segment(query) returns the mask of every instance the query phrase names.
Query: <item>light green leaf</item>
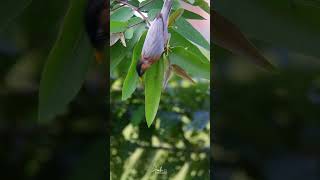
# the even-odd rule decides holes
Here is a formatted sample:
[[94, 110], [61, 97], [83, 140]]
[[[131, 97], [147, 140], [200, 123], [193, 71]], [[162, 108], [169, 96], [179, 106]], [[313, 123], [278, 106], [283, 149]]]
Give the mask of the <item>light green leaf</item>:
[[179, 18], [176, 22], [174, 26], [173, 27], [177, 33], [178, 32], [181, 35], [187, 39], [191, 41], [208, 50], [210, 50], [210, 46], [208, 42], [189, 22], [183, 18]]
[[39, 120], [42, 122], [46, 122], [52, 119], [64, 110], [69, 102], [74, 98], [80, 89], [83, 82], [84, 82], [89, 65], [92, 60], [93, 54], [90, 46], [84, 32], [82, 16], [85, 8], [86, 0], [72, 0], [68, 11], [63, 23], [61, 32], [50, 53], [43, 71], [40, 84], [39, 103]]
[[135, 46], [133, 52], [131, 64], [130, 66], [122, 88], [122, 100], [125, 100], [129, 98], [135, 90], [137, 86], [139, 79], [138, 75], [136, 71], [136, 66], [139, 59], [140, 58], [143, 45], [146, 34], [146, 31], [141, 37], [138, 42]]
[[160, 13], [161, 9], [151, 9], [148, 13], [148, 19], [151, 21], [153, 21], [156, 16]]
[[197, 56], [184, 48], [180, 47], [175, 47], [177, 48], [173, 48], [171, 53], [169, 55], [169, 59], [172, 64], [175, 64], [179, 66], [184, 69], [187, 73], [193, 76], [199, 77], [201, 78], [210, 79], [210, 62], [204, 63], [206, 62], [201, 61]]
[[153, 9], [161, 9], [163, 4], [163, 1], [161, 0], [148, 0], [141, 2], [139, 6], [139, 7], [143, 7], [142, 8], [138, 8], [142, 11], [147, 11]]
[[132, 49], [138, 41], [143, 33], [144, 32], [146, 31], [145, 25], [143, 24], [139, 25], [138, 25], [132, 29], [134, 29], [134, 31], [133, 36], [127, 44], [127, 47], [130, 49]]
[[134, 29], [132, 28], [130, 28], [126, 30], [125, 33], [125, 38], [127, 39], [131, 39], [133, 37]]
[[131, 8], [129, 7], [123, 7], [121, 8], [120, 8], [111, 14], [111, 21], [116, 21], [125, 22], [129, 20], [133, 15], [133, 12]]
[[150, 127], [156, 116], [158, 109], [160, 101], [161, 94], [163, 82], [164, 72], [164, 62], [162, 58], [161, 59], [151, 66], [151, 68], [146, 71], [145, 78], [145, 112], [146, 120], [148, 127]]
[[115, 21], [110, 21], [110, 32], [113, 33], [119, 32], [123, 32], [127, 29], [128, 25], [128, 23], [127, 22]]

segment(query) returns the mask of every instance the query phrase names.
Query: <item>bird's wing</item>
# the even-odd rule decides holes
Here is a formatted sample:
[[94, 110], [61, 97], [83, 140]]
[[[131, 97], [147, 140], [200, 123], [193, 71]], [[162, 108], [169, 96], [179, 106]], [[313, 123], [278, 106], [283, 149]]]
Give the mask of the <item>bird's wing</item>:
[[159, 16], [152, 22], [147, 34], [143, 47], [142, 52], [142, 56], [147, 59], [158, 60], [162, 54], [164, 50], [164, 43], [163, 30], [164, 28], [162, 18], [160, 18]]

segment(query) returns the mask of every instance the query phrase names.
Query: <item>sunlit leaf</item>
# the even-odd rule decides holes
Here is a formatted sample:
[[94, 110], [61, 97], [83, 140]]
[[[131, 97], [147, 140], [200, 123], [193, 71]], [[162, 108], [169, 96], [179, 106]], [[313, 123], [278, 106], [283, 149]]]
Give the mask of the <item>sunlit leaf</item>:
[[150, 127], [152, 123], [156, 116], [158, 109], [160, 101], [161, 94], [163, 82], [164, 72], [164, 62], [162, 58], [161, 59], [151, 66], [151, 68], [146, 71], [145, 76], [145, 111], [146, 119], [148, 127]]
[[122, 88], [122, 100], [124, 100], [128, 99], [135, 90], [137, 86], [139, 79], [138, 75], [136, 71], [136, 66], [139, 59], [140, 58], [143, 45], [146, 34], [146, 31], [141, 37], [137, 44], [135, 45], [132, 57], [131, 65], [130, 66]]
[[128, 25], [128, 23], [126, 22], [114, 21], [110, 21], [110, 32], [112, 33], [123, 32], [127, 29]]

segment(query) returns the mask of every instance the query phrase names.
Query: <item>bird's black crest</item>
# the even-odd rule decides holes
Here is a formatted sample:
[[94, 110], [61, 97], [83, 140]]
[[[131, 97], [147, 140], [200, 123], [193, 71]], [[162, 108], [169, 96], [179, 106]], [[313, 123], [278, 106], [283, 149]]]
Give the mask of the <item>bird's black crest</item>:
[[141, 61], [137, 63], [136, 70], [139, 76], [139, 77], [143, 76], [144, 72], [142, 69], [142, 62]]

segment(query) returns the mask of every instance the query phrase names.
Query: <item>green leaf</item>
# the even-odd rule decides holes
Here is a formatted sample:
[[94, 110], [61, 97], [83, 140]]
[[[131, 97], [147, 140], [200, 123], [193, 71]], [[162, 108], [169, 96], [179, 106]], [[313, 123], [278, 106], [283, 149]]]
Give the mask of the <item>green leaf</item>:
[[153, 21], [156, 16], [160, 13], [161, 9], [151, 9], [148, 13], [148, 19], [151, 21]]
[[184, 17], [186, 19], [191, 19], [204, 20], [205, 18], [201, 16], [200, 15], [193, 12], [189, 11], [185, 9], [184, 14], [183, 12], [182, 17]]
[[209, 80], [210, 78], [210, 64], [208, 61], [207, 63], [202, 61], [194, 54], [184, 48], [180, 47], [175, 47], [177, 48], [173, 48], [171, 53], [169, 55], [169, 59], [172, 64], [175, 64], [179, 66], [184, 69], [187, 73], [193, 76], [194, 76], [207, 79]]
[[214, 43], [222, 47], [227, 49], [236, 54], [244, 56], [251, 60], [253, 63], [265, 69], [270, 71], [274, 71], [275, 67], [261, 54], [258, 50], [245, 36], [235, 25], [216, 12], [212, 10], [213, 16], [213, 25], [212, 34], [214, 38]]
[[133, 16], [133, 12], [131, 8], [129, 7], [123, 7], [121, 8], [120, 8], [111, 14], [111, 21], [118, 21], [123, 22], [127, 21]]
[[139, 59], [140, 58], [143, 45], [146, 34], [146, 31], [141, 37], [138, 42], [135, 46], [133, 52], [131, 64], [130, 66], [122, 88], [122, 100], [125, 100], [129, 98], [135, 90], [137, 86], [139, 79], [138, 75], [136, 71], [136, 66]]
[[164, 72], [164, 62], [162, 58], [161, 59], [151, 66], [151, 68], [146, 71], [145, 78], [145, 112], [146, 120], [148, 127], [150, 127], [156, 116], [158, 109], [160, 101], [161, 94], [163, 82]]
[[179, 46], [183, 47], [188, 49], [188, 51], [194, 54], [196, 54], [201, 61], [208, 62], [209, 60], [203, 54], [199, 49], [198, 47], [182, 36], [173, 29], [171, 28], [169, 28], [169, 31], [171, 35], [170, 42], [170, 46], [176, 47]]
[[31, 0], [5, 0], [0, 3], [0, 29], [16, 17], [33, 1]]
[[195, 6], [198, 6], [205, 11], [210, 14], [210, 8], [208, 4], [205, 0], [194, 0], [196, 1], [192, 4]]
[[134, 29], [132, 28], [130, 28], [126, 30], [125, 33], [125, 38], [127, 39], [131, 39], [133, 37]]
[[141, 2], [139, 6], [141, 8], [138, 8], [142, 11], [148, 11], [152, 9], [161, 9], [163, 4], [163, 1], [161, 0], [148, 0]]
[[83, 20], [82, 16], [85, 8], [86, 0], [72, 0], [68, 11], [63, 23], [61, 32], [48, 57], [47, 62], [43, 71], [40, 84], [39, 101], [39, 119], [42, 123], [50, 120], [63, 111], [67, 105], [76, 95], [84, 82], [88, 68], [93, 56], [92, 51], [87, 38], [86, 38], [83, 27]]
[[178, 32], [181, 35], [187, 39], [191, 41], [208, 50], [210, 50], [210, 46], [208, 42], [189, 22], [183, 18], [179, 18], [176, 22], [174, 27], [173, 25], [173, 27], [177, 33]]
[[128, 25], [128, 23], [127, 22], [115, 21], [110, 21], [110, 32], [113, 33], [119, 32], [123, 32], [127, 29]]
[[171, 14], [169, 18], [168, 26], [170, 27], [170, 26], [174, 24], [172, 23], [176, 23], [174, 22], [179, 19], [184, 12], [184, 9], [180, 8], [178, 9]]
[[136, 44], [139, 40], [141, 36], [143, 33], [144, 32], [146, 31], [145, 25], [143, 24], [139, 25], [138, 24], [135, 28], [134, 26], [134, 31], [133, 36], [127, 44], [127, 47], [130, 49], [132, 49]]
[[124, 59], [124, 58], [126, 54], [126, 53], [122, 52], [124, 51], [124, 47], [122, 46], [120, 42], [119, 42], [114, 45], [115, 46], [110, 47], [110, 72], [111, 74], [115, 67]]

